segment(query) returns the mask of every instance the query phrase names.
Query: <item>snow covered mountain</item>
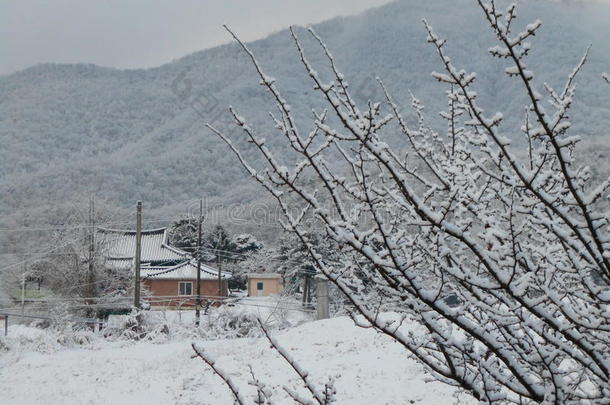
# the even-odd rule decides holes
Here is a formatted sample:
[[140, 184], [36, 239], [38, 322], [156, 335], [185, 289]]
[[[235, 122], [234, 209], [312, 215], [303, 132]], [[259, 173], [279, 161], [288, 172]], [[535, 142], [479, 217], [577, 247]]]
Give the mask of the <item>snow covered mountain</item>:
[[[90, 65], [40, 65], [0, 78], [0, 220], [20, 218], [26, 211], [32, 217], [41, 206], [61, 205], [90, 191], [123, 207], [141, 198], [150, 207], [160, 207], [170, 211], [189, 199], [204, 195], [222, 197], [225, 202], [247, 202], [256, 199], [257, 189], [244, 176], [228, 151], [203, 125], [208, 120], [223, 128], [231, 127], [226, 107], [231, 104], [259, 127], [271, 146], [275, 143], [265, 114], [273, 108], [260, 85], [248, 60], [234, 43], [198, 52], [161, 67], [143, 70], [120, 70]], [[358, 101], [381, 96], [374, 77], [381, 77], [405, 108], [409, 103], [409, 90], [424, 102], [432, 120], [445, 105], [442, 87], [429, 76], [431, 71], [440, 70], [437, 55], [427, 42], [421, 19], [425, 17], [439, 34], [449, 39], [447, 49], [459, 66], [479, 72], [477, 89], [489, 108], [520, 116], [523, 110], [518, 83], [503, 76], [503, 65], [486, 54], [494, 39], [474, 0], [401, 0], [355, 17], [337, 18], [314, 27], [325, 40], [345, 74]], [[559, 87], [589, 44], [593, 44], [588, 65], [581, 74], [573, 116], [575, 132], [608, 139], [610, 92], [600, 79], [601, 72], [610, 70], [610, 25], [610, 7], [580, 2], [531, 1], [521, 5], [519, 23], [526, 24], [539, 17], [544, 21], [540, 36], [534, 39], [530, 67], [538, 73], [535, 84], [542, 90], [543, 81]], [[305, 123], [310, 107], [321, 104], [305, 74], [289, 34], [285, 30], [250, 44], [265, 69], [273, 76]], [[313, 62], [324, 64], [319, 48], [300, 30]], [[518, 135], [518, 123], [507, 119], [504, 130]], [[195, 100], [200, 104], [199, 115], [188, 105]]]

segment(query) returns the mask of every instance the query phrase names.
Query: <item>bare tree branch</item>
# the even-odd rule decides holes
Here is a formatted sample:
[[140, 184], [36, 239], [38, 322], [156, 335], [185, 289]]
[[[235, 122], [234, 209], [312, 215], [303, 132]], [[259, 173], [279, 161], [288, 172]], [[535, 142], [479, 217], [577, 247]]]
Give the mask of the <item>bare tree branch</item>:
[[[301, 137], [292, 111], [273, 80], [267, 77], [251, 51], [237, 39], [254, 64], [261, 81], [277, 105], [282, 117], [272, 118], [279, 133], [300, 159], [296, 165], [286, 165], [256, 134], [255, 129], [232, 109], [233, 117], [262, 158], [261, 166], [252, 164], [222, 131], [208, 127], [227, 144], [250, 175], [274, 197], [286, 219], [281, 223], [303, 243], [318, 271], [328, 278], [354, 306], [356, 324], [372, 328], [391, 337], [431, 371], [438, 380], [462, 388], [485, 403], [598, 403], [610, 395], [610, 329], [608, 325], [610, 270], [610, 222], [600, 207], [606, 203], [610, 180], [594, 186], [586, 169], [577, 168], [573, 153], [579, 138], [571, 136], [568, 115], [575, 91], [575, 78], [587, 60], [588, 50], [570, 74], [561, 93], [546, 85], [551, 112], [544, 111], [542, 96], [534, 89], [534, 73], [527, 69], [526, 60], [531, 48], [528, 41], [542, 25], [538, 20], [516, 33], [516, 7], [512, 5], [502, 12], [494, 2], [477, 1], [498, 41], [489, 53], [511, 64], [504, 72], [520, 81], [528, 101], [522, 130], [527, 140], [527, 157], [521, 158], [501, 130], [504, 118], [500, 112], [490, 116], [481, 107], [475, 90], [476, 74], [456, 68], [444, 50], [448, 41], [438, 38], [426, 22], [428, 39], [438, 54], [443, 71], [432, 76], [447, 85], [448, 110], [440, 115], [447, 123], [446, 134], [440, 135], [428, 124], [420, 102], [413, 96], [411, 102], [418, 123], [410, 128], [382, 81], [386, 104], [369, 101], [359, 106], [329, 49], [315, 32], [310, 31], [330, 65], [330, 79], [325, 80], [311, 63], [294, 29], [291, 34], [303, 68], [329, 108], [322, 119], [315, 115], [313, 136]], [[314, 221], [337, 245], [338, 260], [329, 261], [308, 238], [309, 222], [303, 213], [312, 212]], [[404, 141], [404, 152], [390, 147], [384, 139], [390, 131]], [[407, 330], [405, 319], [424, 328], [424, 336]], [[314, 388], [311, 392], [317, 404], [324, 397]]]
[[245, 405], [246, 403], [244, 398], [240, 394], [238, 389], [231, 379], [223, 370], [216, 366], [215, 361], [210, 356], [205, 353], [203, 348], [198, 348], [193, 342], [192, 347], [195, 352], [195, 356], [201, 358], [213, 371], [218, 377], [220, 377], [232, 393], [234, 397], [236, 402], [240, 405]]

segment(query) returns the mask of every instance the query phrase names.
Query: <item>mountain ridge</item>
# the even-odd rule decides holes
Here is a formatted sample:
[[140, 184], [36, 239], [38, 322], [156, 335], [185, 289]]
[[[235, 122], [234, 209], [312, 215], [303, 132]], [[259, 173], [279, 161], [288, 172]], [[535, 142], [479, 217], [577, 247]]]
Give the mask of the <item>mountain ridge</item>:
[[[229, 203], [246, 203], [260, 199], [256, 186], [250, 184], [225, 148], [202, 125], [208, 119], [224, 130], [234, 131], [225, 108], [232, 104], [263, 133], [272, 131], [266, 116], [273, 108], [246, 57], [234, 43], [198, 51], [161, 66], [145, 69], [119, 69], [88, 64], [40, 64], [0, 78], [0, 142], [5, 146], [0, 152], [0, 192], [4, 196], [0, 214], [13, 219], [40, 210], [42, 205], [59, 204], [92, 192], [124, 208], [139, 198], [158, 210], [172, 213], [197, 196], [208, 195]], [[382, 77], [395, 97], [407, 111], [410, 90], [425, 103], [429, 118], [436, 121], [437, 112], [445, 107], [444, 88], [430, 77], [431, 70], [440, 70], [438, 59], [428, 43], [420, 18], [425, 16], [439, 34], [450, 39], [446, 49], [459, 66], [479, 72], [478, 86], [483, 104], [504, 111], [507, 117], [522, 116], [518, 85], [503, 76], [504, 63], [493, 60], [486, 52], [494, 39], [474, 2], [465, 0], [425, 2], [403, 0], [370, 10], [358, 16], [339, 17], [313, 26], [325, 41], [351, 84], [355, 98], [360, 102], [381, 97], [374, 77]], [[610, 70], [610, 45], [603, 39], [610, 36], [610, 28], [601, 28], [603, 17], [590, 4], [545, 2], [523, 2], [519, 8], [521, 26], [540, 16], [544, 24], [539, 38], [535, 38], [531, 61], [534, 70], [557, 88], [578, 61], [589, 42], [594, 43], [589, 62], [579, 80], [573, 116], [586, 116], [586, 125], [575, 120], [575, 132], [606, 139], [610, 125], [607, 109], [610, 91], [603, 89], [600, 73]], [[268, 74], [275, 78], [294, 108], [300, 123], [307, 129], [310, 108], [322, 105], [301, 65], [289, 35], [284, 30], [249, 44]], [[301, 28], [297, 30], [313, 63], [324, 73], [327, 68], [319, 49]], [[188, 106], [193, 100], [203, 100], [205, 116], [201, 117]], [[175, 89], [183, 84], [190, 79], [191, 92], [184, 98]], [[506, 126], [511, 133], [518, 132], [517, 122], [508, 120]], [[269, 136], [271, 146], [279, 143]], [[278, 145], [279, 154], [288, 153]], [[542, 89], [542, 79], [535, 82]]]

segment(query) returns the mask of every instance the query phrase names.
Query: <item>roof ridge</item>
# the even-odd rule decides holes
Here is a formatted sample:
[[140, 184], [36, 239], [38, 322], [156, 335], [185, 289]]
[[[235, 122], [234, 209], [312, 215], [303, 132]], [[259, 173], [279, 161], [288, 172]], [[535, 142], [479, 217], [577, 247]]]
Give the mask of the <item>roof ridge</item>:
[[[185, 260], [178, 264], [173, 267], [177, 268], [188, 264], [195, 266], [197, 266], [197, 260], [191, 257], [187, 260]], [[201, 265], [201, 270], [204, 271], [217, 274], [218, 270], [218, 269], [207, 264], [202, 262]], [[225, 272], [221, 270], [222, 273], [228, 273], [230, 272]]]
[[179, 248], [174, 247], [170, 245], [165, 242], [163, 242], [162, 245], [162, 247], [169, 249], [178, 254], [186, 256], [189, 256], [189, 253]]
[[[96, 227], [98, 231], [102, 232], [111, 233], [132, 234], [136, 234], [137, 230], [127, 230], [108, 228], [97, 226], [99, 227]], [[144, 230], [140, 230], [142, 234], [161, 234], [161, 233], [165, 234], [168, 228], [166, 227], [159, 227], [161, 228], [156, 228]]]
[[[154, 276], [171, 272], [177, 270], [182, 267], [187, 265], [191, 265], [195, 267], [198, 265], [194, 260], [186, 261], [182, 262], [173, 266], [170, 266], [162, 270], [157, 273], [151, 274], [148, 276]], [[201, 265], [201, 271], [213, 275], [217, 275], [218, 270], [211, 267], [203, 263]], [[230, 272], [221, 271], [222, 277], [231, 276]], [[146, 270], [154, 271], [154, 267], [150, 267]], [[161, 267], [167, 267], [165, 266], [158, 266]]]

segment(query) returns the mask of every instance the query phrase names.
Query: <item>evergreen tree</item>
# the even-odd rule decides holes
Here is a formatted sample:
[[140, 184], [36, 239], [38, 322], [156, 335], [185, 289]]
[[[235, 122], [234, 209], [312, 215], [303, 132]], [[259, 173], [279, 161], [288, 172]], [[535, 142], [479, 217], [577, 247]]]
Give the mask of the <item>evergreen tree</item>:
[[195, 218], [182, 218], [172, 224], [169, 230], [169, 242], [172, 246], [189, 251], [193, 251], [197, 247], [198, 229], [198, 220]]

